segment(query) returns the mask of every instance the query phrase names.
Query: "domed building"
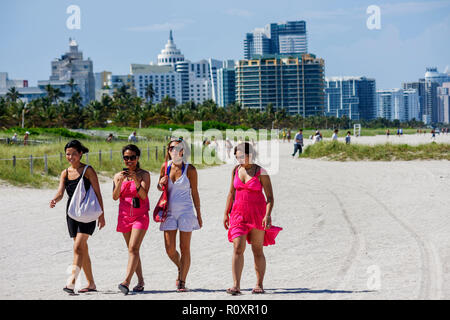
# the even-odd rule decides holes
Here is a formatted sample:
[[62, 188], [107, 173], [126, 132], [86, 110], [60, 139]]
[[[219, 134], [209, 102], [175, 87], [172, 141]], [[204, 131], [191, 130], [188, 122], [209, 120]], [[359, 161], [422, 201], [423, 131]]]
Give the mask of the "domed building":
[[170, 30], [170, 34], [169, 39], [165, 47], [158, 56], [158, 65], [170, 65], [175, 66], [175, 63], [179, 62], [184, 61], [184, 56], [181, 52], [176, 46], [173, 40], [173, 37], [172, 30]]

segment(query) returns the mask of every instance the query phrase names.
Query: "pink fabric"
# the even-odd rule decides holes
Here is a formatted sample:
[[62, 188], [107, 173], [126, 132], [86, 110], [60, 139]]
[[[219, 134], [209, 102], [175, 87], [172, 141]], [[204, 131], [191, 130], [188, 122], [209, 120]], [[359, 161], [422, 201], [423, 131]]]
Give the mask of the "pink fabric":
[[147, 230], [149, 225], [149, 200], [148, 196], [145, 200], [139, 198], [140, 204], [140, 208], [134, 208], [132, 204], [132, 199], [135, 197], [139, 197], [137, 193], [136, 187], [134, 181], [128, 181], [124, 180], [122, 184], [121, 188], [118, 219], [117, 232], [127, 233], [134, 229], [142, 229]]
[[[237, 167], [235, 174], [234, 183], [234, 188], [236, 189], [235, 198], [230, 215], [229, 223], [228, 238], [231, 243], [234, 238], [247, 234], [254, 228], [265, 231], [265, 233], [263, 245], [266, 246], [275, 244], [275, 238], [282, 229], [281, 227], [272, 226], [268, 229], [266, 231], [262, 225], [262, 221], [266, 213], [266, 200], [262, 190], [263, 188], [261, 183], [258, 178], [260, 174], [261, 170], [258, 171], [255, 176], [250, 179], [247, 183], [243, 183], [239, 177]], [[252, 240], [247, 237], [247, 242], [250, 244]]]

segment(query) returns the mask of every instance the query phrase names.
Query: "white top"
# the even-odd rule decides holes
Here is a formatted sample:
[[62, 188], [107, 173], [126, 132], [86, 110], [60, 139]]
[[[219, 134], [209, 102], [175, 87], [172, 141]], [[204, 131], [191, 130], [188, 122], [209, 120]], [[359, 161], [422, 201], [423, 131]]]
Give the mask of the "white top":
[[[189, 179], [187, 176], [187, 172], [189, 163], [185, 163], [185, 168], [180, 178], [179, 177], [174, 183], [169, 176], [168, 183], [168, 193], [169, 197], [168, 202], [168, 211], [174, 211], [177, 213], [190, 213], [194, 214], [194, 210], [192, 198], [191, 193], [191, 187]], [[168, 166], [173, 162], [169, 161]]]
[[334, 140], [338, 140], [338, 135], [335, 133], [333, 133], [332, 138]]

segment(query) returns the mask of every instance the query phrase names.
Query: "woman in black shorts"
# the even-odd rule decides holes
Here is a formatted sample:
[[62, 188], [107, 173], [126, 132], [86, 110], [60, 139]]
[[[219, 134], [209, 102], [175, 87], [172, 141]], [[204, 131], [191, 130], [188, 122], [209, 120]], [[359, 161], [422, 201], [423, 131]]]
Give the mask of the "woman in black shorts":
[[[72, 294], [74, 293], [74, 288], [77, 277], [82, 267], [88, 283], [86, 288], [79, 290], [78, 293], [82, 293], [96, 291], [96, 286], [93, 277], [90, 258], [88, 251], [87, 241], [90, 235], [92, 235], [96, 227], [96, 221], [85, 223], [78, 222], [67, 215], [68, 208], [72, 197], [77, 185], [80, 180], [86, 164], [81, 163], [81, 159], [83, 154], [90, 151], [77, 140], [74, 140], [65, 145], [66, 160], [72, 165], [67, 169], [63, 170], [61, 174], [59, 187], [56, 196], [50, 201], [50, 208], [54, 208], [57, 203], [64, 197], [64, 190], [66, 190], [69, 197], [66, 208], [66, 217], [68, 229], [70, 237], [74, 239], [74, 257], [72, 269], [72, 275], [67, 284], [62, 290]], [[86, 191], [91, 187], [93, 188], [103, 211], [103, 204], [98, 179], [95, 171], [92, 167], [88, 167], [83, 178]], [[98, 219], [99, 230], [105, 226], [104, 212]]]

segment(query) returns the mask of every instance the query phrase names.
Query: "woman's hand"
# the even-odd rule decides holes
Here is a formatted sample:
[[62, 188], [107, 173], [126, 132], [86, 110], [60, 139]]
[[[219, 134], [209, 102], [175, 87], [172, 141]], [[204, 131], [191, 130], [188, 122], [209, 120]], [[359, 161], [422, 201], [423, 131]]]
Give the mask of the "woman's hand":
[[162, 177], [159, 182], [160, 185], [164, 185], [167, 184], [168, 180], [168, 176], [166, 175]]
[[229, 228], [229, 216], [228, 214], [224, 216], [223, 223], [226, 230], [230, 229]]
[[100, 231], [105, 225], [105, 222], [104, 213], [98, 218], [98, 225]]
[[131, 179], [136, 182], [140, 182], [138, 180], [138, 178], [135, 171], [129, 171], [127, 175], [127, 177]]
[[50, 202], [50, 208], [54, 208], [57, 202], [55, 199], [52, 199]]
[[262, 225], [264, 228], [265, 229], [269, 229], [271, 226], [271, 217], [269, 216], [265, 216], [262, 221]]

